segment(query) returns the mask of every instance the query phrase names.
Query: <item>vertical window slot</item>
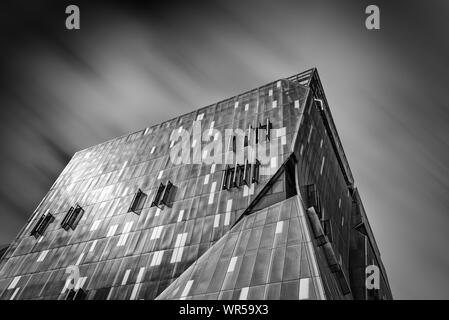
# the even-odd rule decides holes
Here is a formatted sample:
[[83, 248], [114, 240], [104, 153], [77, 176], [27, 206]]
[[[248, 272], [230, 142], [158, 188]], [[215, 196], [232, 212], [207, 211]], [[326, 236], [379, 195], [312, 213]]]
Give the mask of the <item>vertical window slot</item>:
[[161, 199], [163, 193], [165, 189], [165, 185], [162, 183], [160, 183], [160, 184], [157, 191], [153, 201], [151, 205], [151, 207], [156, 206], [158, 206]]
[[159, 203], [160, 204], [168, 205], [168, 204], [170, 201], [171, 191], [173, 187], [173, 185], [169, 180], [164, 190], [164, 192], [162, 196], [162, 198]]

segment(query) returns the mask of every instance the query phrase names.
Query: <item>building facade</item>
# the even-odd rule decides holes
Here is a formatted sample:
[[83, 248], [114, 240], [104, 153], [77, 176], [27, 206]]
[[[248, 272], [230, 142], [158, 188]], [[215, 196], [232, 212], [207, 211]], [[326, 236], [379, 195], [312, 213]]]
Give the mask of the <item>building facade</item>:
[[[386, 273], [346, 158], [316, 69], [311, 69], [292, 77], [282, 79], [152, 127], [77, 152], [52, 186], [0, 262], [0, 299], [316, 299], [392, 299]], [[374, 290], [366, 285], [368, 265], [379, 271]]]

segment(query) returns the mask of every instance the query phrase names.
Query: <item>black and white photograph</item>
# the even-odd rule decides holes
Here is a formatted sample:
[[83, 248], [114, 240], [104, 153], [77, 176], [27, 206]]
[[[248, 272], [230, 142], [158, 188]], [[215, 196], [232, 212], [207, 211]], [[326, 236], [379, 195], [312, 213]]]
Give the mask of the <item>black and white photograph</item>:
[[421, 1], [352, 0], [330, 1], [274, 0], [146, 1], [7, 1], [1, 4], [0, 101], [0, 306], [27, 300], [96, 300], [123, 301], [152, 300], [147, 304], [167, 308], [178, 319], [250, 316], [274, 318], [279, 310], [272, 300], [292, 300], [284, 307], [294, 311], [309, 303], [302, 300], [449, 300], [449, 2], [438, 0]]

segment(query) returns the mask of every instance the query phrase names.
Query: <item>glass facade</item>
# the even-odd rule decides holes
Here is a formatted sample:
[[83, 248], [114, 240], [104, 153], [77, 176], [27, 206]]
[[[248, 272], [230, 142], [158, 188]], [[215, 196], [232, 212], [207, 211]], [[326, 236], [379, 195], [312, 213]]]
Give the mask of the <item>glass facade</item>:
[[[67, 299], [70, 290], [82, 290], [84, 299], [362, 299], [371, 297], [360, 293], [365, 281], [364, 269], [368, 262], [381, 266], [380, 255], [363, 241], [375, 247], [373, 234], [362, 230], [366, 219], [356, 222], [361, 205], [316, 70], [312, 69], [298, 75], [277, 81], [149, 128], [77, 152], [41, 202], [0, 262], [0, 299]], [[326, 235], [324, 246], [317, 242], [307, 209], [315, 206]], [[175, 163], [172, 150], [181, 144], [189, 150], [188, 162]], [[244, 143], [240, 144], [224, 133], [229, 129], [241, 129], [245, 136]], [[379, 297], [391, 299], [387, 278], [382, 265], [383, 283]], [[269, 145], [269, 153], [261, 154], [251, 151], [254, 146]], [[320, 206], [311, 200], [309, 186], [313, 186]], [[177, 139], [176, 132], [188, 133], [189, 141]], [[256, 158], [258, 165], [245, 163], [251, 156]], [[74, 279], [67, 269], [73, 267], [78, 271]], [[208, 148], [215, 141], [221, 142], [221, 148]], [[243, 159], [238, 158], [236, 151], [243, 150]], [[194, 135], [199, 126], [201, 135]], [[337, 257], [332, 265], [330, 257]]]

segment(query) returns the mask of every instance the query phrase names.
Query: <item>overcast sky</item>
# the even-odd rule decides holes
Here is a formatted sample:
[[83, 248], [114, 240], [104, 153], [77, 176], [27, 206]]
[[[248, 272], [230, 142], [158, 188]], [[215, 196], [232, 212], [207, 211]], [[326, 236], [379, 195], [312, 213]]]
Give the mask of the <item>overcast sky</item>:
[[74, 152], [126, 133], [141, 129], [278, 79], [292, 75], [314, 66], [318, 68], [334, 119], [376, 238], [395, 298], [409, 299], [449, 298], [449, 215], [448, 88], [449, 72], [448, 1], [389, 1], [374, 1], [381, 9], [381, 30], [369, 31], [364, 27], [366, 1], [287, 1], [206, 1], [193, 4], [189, 1], [167, 5], [123, 5], [100, 2], [96, 5], [73, 0], [81, 9], [81, 31], [65, 30], [65, 2], [49, 7], [46, 3], [22, 1], [2, 5], [0, 20], [2, 47], [0, 57], [0, 244], [11, 242]]

